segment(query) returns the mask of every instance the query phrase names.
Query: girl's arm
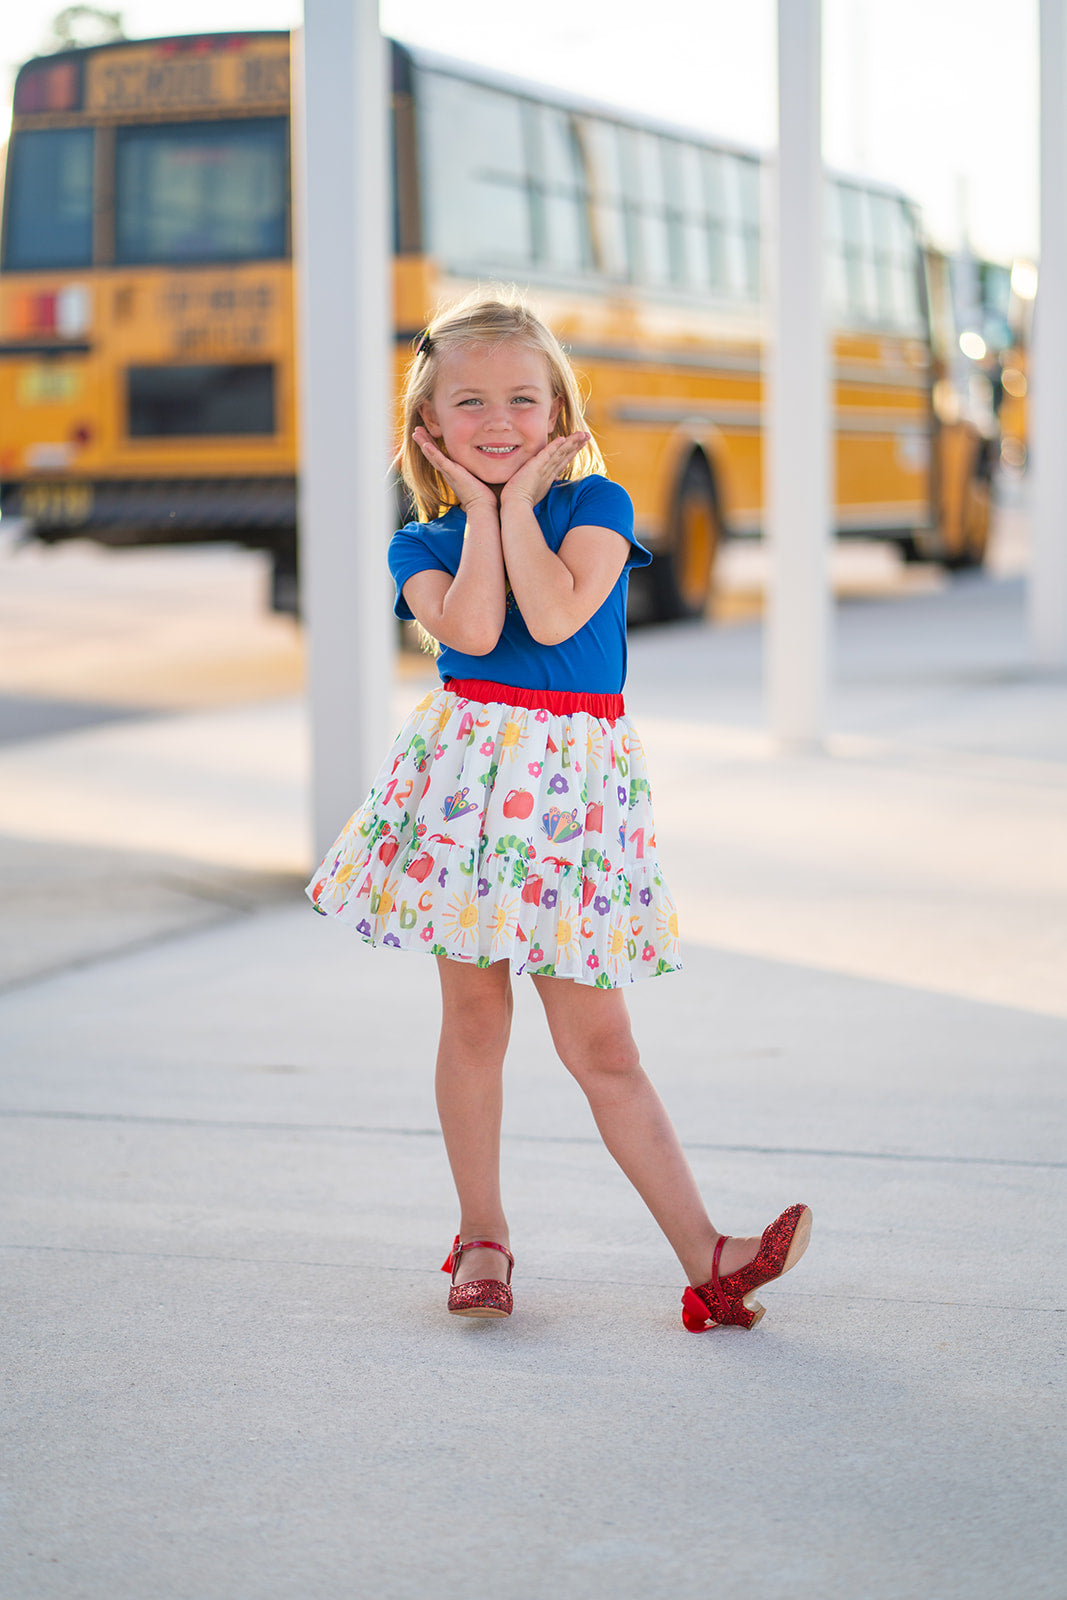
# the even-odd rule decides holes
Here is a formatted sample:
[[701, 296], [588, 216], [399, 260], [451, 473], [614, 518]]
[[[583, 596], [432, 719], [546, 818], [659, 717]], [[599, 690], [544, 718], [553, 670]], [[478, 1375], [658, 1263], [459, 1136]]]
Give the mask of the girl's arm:
[[532, 509], [589, 437], [584, 433], [553, 441], [505, 485], [500, 504], [501, 547], [516, 603], [533, 638], [544, 646], [561, 643], [579, 630], [603, 604], [619, 579], [629, 555], [630, 541], [612, 529], [588, 525], [569, 529], [556, 554], [547, 545]]
[[531, 508], [521, 512], [517, 509], [502, 514], [502, 540], [507, 568], [517, 605], [531, 635], [538, 643], [548, 646], [563, 642], [585, 625], [609, 596], [625, 566], [630, 548], [629, 541], [612, 529], [585, 525], [568, 530], [557, 555], [549, 549]]
[[464, 654], [477, 656], [489, 653], [498, 642], [504, 623], [506, 608], [506, 582], [497, 505], [493, 492], [442, 454], [421, 427], [413, 434], [428, 459], [452, 487], [467, 518], [461, 560], [455, 576], [432, 568], [415, 574], [403, 585], [403, 596], [418, 622], [434, 639]]
[[403, 596], [419, 624], [437, 641], [466, 655], [479, 656], [489, 653], [497, 644], [504, 624], [506, 601], [505, 576], [496, 506], [489, 511], [469, 511], [460, 564], [455, 575], [432, 568], [414, 574], [403, 586]]

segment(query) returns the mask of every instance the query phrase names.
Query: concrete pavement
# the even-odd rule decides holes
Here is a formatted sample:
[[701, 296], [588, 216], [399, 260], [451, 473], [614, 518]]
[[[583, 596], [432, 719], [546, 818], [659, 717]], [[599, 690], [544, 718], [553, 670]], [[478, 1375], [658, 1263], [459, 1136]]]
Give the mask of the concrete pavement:
[[374, 951], [306, 909], [296, 886], [308, 850], [302, 822], [303, 726], [298, 703], [283, 701], [82, 729], [0, 751], [0, 827], [11, 939], [1, 1002], [7, 1412], [3, 1600], [322, 1600], [502, 1593], [523, 1600], [725, 1596], [811, 1600], [997, 1600], [1016, 1591], [1047, 1600], [1064, 1592], [1058, 1373], [1064, 1312], [1062, 1080], [1067, 1054], [1067, 680], [1029, 672], [1018, 580], [976, 579], [902, 600], [845, 607], [830, 755], [780, 759], [758, 731], [758, 628], [690, 628], [635, 637], [628, 700], [649, 748], [663, 853], [687, 932], [686, 972], [633, 990], [635, 1028], [721, 1228], [750, 1232], [796, 1198], [816, 1209], [814, 1243], [799, 1269], [768, 1291], [759, 1328], [687, 1335], [678, 1319], [679, 1269], [599, 1144], [582, 1100], [552, 1057], [533, 995], [520, 983], [505, 1124], [507, 1193], [517, 1259], [515, 1316], [505, 1325], [447, 1319], [440, 1265], [454, 1229], [454, 1202], [431, 1097], [437, 982], [431, 963]]

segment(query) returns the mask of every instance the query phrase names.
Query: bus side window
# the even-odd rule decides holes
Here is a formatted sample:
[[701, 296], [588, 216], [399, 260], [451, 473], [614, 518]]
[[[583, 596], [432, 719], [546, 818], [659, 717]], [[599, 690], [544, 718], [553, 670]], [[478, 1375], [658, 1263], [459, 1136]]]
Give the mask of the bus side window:
[[924, 336], [924, 317], [920, 294], [920, 275], [921, 269], [920, 250], [915, 221], [910, 207], [904, 199], [896, 198], [893, 203], [893, 292], [898, 324], [902, 330], [914, 336]]
[[847, 322], [848, 297], [841, 210], [841, 186], [835, 181], [831, 180], [826, 183], [824, 192], [826, 253], [827, 257], [827, 311], [833, 325], [837, 326]]
[[723, 152], [718, 157], [721, 192], [724, 269], [723, 288], [732, 298], [743, 299], [750, 295], [750, 251], [746, 239], [744, 179], [742, 158]]
[[908, 213], [899, 197], [875, 193], [866, 196], [870, 215], [873, 266], [878, 296], [878, 320], [880, 324], [897, 332], [914, 334], [921, 330], [917, 277], [917, 244]]
[[890, 271], [890, 258], [892, 243], [890, 230], [892, 225], [888, 210], [890, 203], [885, 196], [872, 193], [866, 196], [870, 230], [870, 253], [875, 285], [877, 322], [883, 326], [892, 326], [895, 320]]
[[540, 212], [536, 233], [538, 258], [552, 267], [576, 274], [590, 269], [592, 261], [584, 164], [573, 117], [559, 109], [530, 103], [528, 110], [532, 125], [532, 143], [536, 154], [530, 166], [537, 174], [535, 193]]
[[422, 162], [430, 177], [425, 189], [431, 250], [449, 267], [477, 270], [488, 264], [511, 268], [530, 264], [534, 257], [530, 191], [521, 101], [513, 96], [432, 71], [420, 75]]
[[762, 169], [760, 163], [750, 158], [739, 158], [737, 163], [743, 257], [745, 264], [745, 292], [748, 299], [758, 300], [761, 289], [761, 256], [760, 249]]
[[599, 271], [611, 279], [625, 281], [632, 277], [621, 155], [617, 125], [597, 118], [588, 118], [584, 124], [585, 145], [588, 155], [592, 194], [591, 211], [596, 261]]
[[1015, 343], [1011, 312], [1012, 306], [1012, 268], [988, 261], [977, 262], [983, 325], [981, 331], [987, 345], [995, 351], [1004, 351]]
[[670, 280], [675, 285], [684, 286], [686, 282], [686, 265], [685, 242], [683, 233], [680, 189], [681, 181], [679, 166], [679, 141], [672, 138], [662, 138], [658, 140], [664, 197]]
[[842, 229], [846, 280], [848, 322], [853, 325], [868, 326], [878, 321], [878, 307], [867, 193], [853, 184], [841, 185]]
[[672, 278], [667, 222], [664, 176], [659, 137], [651, 132], [635, 131], [630, 134], [631, 158], [628, 187], [634, 206], [637, 225], [641, 281], [651, 286], [669, 285]]
[[678, 143], [676, 147], [676, 168], [678, 220], [677, 225], [681, 260], [680, 281], [688, 288], [706, 292], [713, 284], [712, 257], [707, 198], [703, 167], [705, 153], [697, 146]]
[[720, 293], [727, 293], [729, 288], [724, 157], [719, 151], [705, 151], [702, 159], [708, 220], [710, 283], [713, 290]]

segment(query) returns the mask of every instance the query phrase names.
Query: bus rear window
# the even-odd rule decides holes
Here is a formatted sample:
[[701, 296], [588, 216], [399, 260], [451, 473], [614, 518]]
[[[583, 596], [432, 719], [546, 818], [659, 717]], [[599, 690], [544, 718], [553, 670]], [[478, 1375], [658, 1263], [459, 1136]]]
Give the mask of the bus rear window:
[[116, 136], [116, 260], [122, 264], [197, 263], [279, 258], [286, 254], [286, 220], [288, 124], [285, 118], [121, 128]]
[[91, 265], [93, 232], [93, 131], [88, 128], [21, 131], [14, 134], [9, 167], [9, 191], [3, 260], [6, 270], [53, 269]]
[[263, 364], [147, 366], [127, 369], [128, 435], [135, 438], [273, 434], [275, 429], [274, 367]]

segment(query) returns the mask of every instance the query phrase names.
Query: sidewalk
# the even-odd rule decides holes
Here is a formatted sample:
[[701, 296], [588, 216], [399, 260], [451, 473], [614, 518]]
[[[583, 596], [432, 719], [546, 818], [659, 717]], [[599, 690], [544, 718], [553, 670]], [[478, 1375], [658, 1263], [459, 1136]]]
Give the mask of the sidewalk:
[[830, 755], [779, 759], [760, 732], [756, 625], [649, 632], [633, 639], [628, 703], [648, 746], [664, 857], [687, 933], [685, 973], [633, 990], [635, 1028], [721, 1228], [751, 1232], [796, 1198], [815, 1208], [814, 1244], [798, 1270], [766, 1292], [767, 1318], [753, 1331], [683, 1332], [676, 1264], [599, 1144], [582, 1100], [552, 1057], [532, 993], [519, 984], [505, 1123], [506, 1189], [517, 1257], [515, 1317], [496, 1326], [446, 1318], [440, 1265], [454, 1230], [454, 1201], [431, 1096], [437, 985], [432, 963], [369, 950], [302, 901], [304, 726], [295, 701], [117, 722], [0, 750], [0, 852], [9, 934], [1, 999], [6, 1348], [11, 1370], [1, 1600], [447, 1600], [486, 1590], [522, 1600], [775, 1600], [1056, 1599], [1063, 1593], [1062, 1460], [1053, 1360], [1063, 1341], [1061, 1080], [1067, 1055], [1067, 679], [1028, 670], [1018, 580], [976, 579], [903, 600], [844, 608]]

